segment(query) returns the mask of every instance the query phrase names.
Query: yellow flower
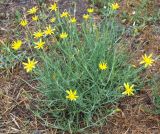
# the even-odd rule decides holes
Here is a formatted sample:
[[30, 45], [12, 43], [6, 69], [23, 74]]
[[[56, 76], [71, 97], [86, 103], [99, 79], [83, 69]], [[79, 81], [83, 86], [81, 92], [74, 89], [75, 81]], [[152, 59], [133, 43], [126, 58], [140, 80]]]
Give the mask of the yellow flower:
[[26, 69], [26, 72], [30, 72], [34, 69], [36, 64], [37, 64], [37, 61], [33, 60], [35, 59], [31, 60], [28, 58], [28, 62], [27, 63], [23, 62], [22, 64], [24, 65], [24, 69]]
[[34, 38], [39, 38], [43, 36], [43, 32], [40, 30], [36, 32], [34, 32], [33, 36], [34, 34]]
[[18, 41], [14, 41], [12, 44], [12, 49], [17, 50], [21, 47], [22, 43], [22, 41], [20, 40], [16, 40]]
[[61, 18], [70, 16], [69, 12], [65, 11], [60, 15]]
[[21, 19], [20, 24], [21, 26], [25, 27], [28, 23], [26, 19], [22, 20]]
[[63, 39], [68, 37], [68, 34], [66, 32], [63, 32], [60, 34], [60, 38]]
[[52, 29], [50, 25], [47, 27], [46, 26], [46, 30], [44, 32], [45, 35], [49, 35], [54, 34], [54, 29]]
[[102, 70], [106, 70], [108, 68], [107, 63], [103, 62], [100, 62], [99, 65], [99, 69]]
[[115, 3], [111, 4], [111, 6], [112, 10], [116, 10], [120, 8], [118, 7], [120, 7], [118, 3]]
[[54, 18], [53, 16], [50, 20], [51, 23], [54, 23], [56, 20], [55, 16]]
[[141, 64], [145, 64], [145, 67], [152, 66], [152, 65], [154, 61], [152, 58], [152, 54], [151, 53], [148, 57], [145, 53], [142, 57], [143, 60], [139, 63]]
[[53, 3], [55, 4], [51, 4], [49, 8], [51, 11], [57, 11], [57, 7], [58, 9], [57, 4], [58, 3]]
[[89, 16], [89, 14], [84, 14], [83, 17], [83, 19], [88, 20]]
[[76, 21], [77, 21], [75, 17], [71, 18], [70, 22], [72, 23], [76, 23]]
[[67, 94], [66, 99], [68, 99], [72, 101], [74, 100], [75, 102], [76, 100], [79, 96], [77, 96], [77, 91], [75, 90], [69, 89], [71, 90], [66, 90], [66, 92], [68, 95]]
[[38, 19], [38, 16], [32, 16], [32, 20], [34, 21], [38, 21], [39, 17]]
[[36, 7], [37, 6], [33, 7], [27, 11], [29, 15], [30, 14], [35, 14], [37, 12], [38, 8]]
[[129, 83], [124, 83], [125, 90], [122, 94], [130, 96], [135, 94], [133, 93], [134, 91], [133, 87], [135, 86], [133, 85], [129, 86]]
[[94, 11], [94, 9], [92, 8], [88, 8], [87, 11], [89, 13], [93, 13]]
[[43, 49], [45, 42], [42, 41], [42, 39], [40, 39], [39, 42], [37, 42], [33, 43], [37, 45], [33, 48], [42, 49]]

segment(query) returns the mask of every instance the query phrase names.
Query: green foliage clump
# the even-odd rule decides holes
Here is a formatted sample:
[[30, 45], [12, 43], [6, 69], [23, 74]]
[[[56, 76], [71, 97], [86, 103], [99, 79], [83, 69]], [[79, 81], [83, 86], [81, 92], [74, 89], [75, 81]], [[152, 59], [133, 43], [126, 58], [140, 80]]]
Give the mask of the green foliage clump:
[[[100, 125], [105, 118], [115, 110], [112, 108], [106, 108], [110, 105], [116, 104], [121, 97], [123, 97], [122, 92], [124, 91], [123, 82], [130, 82], [136, 84], [138, 79], [137, 76], [137, 72], [128, 62], [129, 59], [128, 54], [123, 48], [125, 46], [118, 44], [120, 36], [122, 32], [122, 28], [118, 24], [113, 21], [108, 20], [104, 19], [101, 25], [93, 25], [93, 19], [88, 22], [83, 22], [79, 30], [74, 26], [69, 26], [63, 23], [61, 25], [67, 32], [69, 36], [67, 39], [57, 41], [54, 45], [49, 43], [49, 52], [39, 52], [39, 59], [41, 64], [35, 71], [36, 77], [39, 82], [39, 91], [45, 96], [44, 103], [41, 103], [44, 109], [39, 111], [39, 116], [48, 114], [52, 116], [55, 123], [50, 126], [65, 130], [70, 130], [70, 132], [81, 131], [85, 128], [92, 126], [96, 126]], [[71, 101], [66, 98], [66, 91], [71, 89], [77, 91], [78, 99], [75, 101]], [[99, 62], [106, 62], [108, 67], [107, 70], [99, 70]]]

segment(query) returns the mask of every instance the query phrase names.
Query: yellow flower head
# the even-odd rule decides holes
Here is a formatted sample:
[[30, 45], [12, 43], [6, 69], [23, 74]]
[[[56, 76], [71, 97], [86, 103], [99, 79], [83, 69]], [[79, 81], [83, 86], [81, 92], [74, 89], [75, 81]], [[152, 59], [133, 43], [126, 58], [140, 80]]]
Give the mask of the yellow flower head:
[[88, 8], [87, 11], [89, 13], [93, 13], [94, 12], [94, 8]]
[[55, 16], [54, 18], [53, 16], [50, 20], [51, 23], [54, 23], [56, 20]]
[[17, 50], [21, 47], [22, 43], [22, 41], [20, 40], [16, 40], [18, 41], [14, 41], [12, 44], [12, 49]]
[[23, 62], [22, 64], [24, 65], [24, 69], [26, 69], [26, 72], [30, 72], [34, 69], [36, 64], [37, 64], [37, 61], [33, 60], [35, 59], [31, 60], [28, 58], [28, 62], [27, 63]]
[[145, 67], [152, 66], [152, 65], [154, 61], [152, 57], [152, 55], [151, 53], [148, 57], [145, 53], [142, 57], [143, 60], [139, 63], [141, 64], [145, 64]]
[[125, 90], [122, 94], [130, 96], [135, 94], [133, 93], [134, 91], [133, 87], [135, 86], [133, 85], [129, 86], [129, 83], [124, 83]]
[[106, 70], [108, 67], [107, 63], [103, 62], [100, 62], [99, 65], [99, 69], [102, 70]]
[[115, 3], [111, 4], [111, 6], [112, 10], [116, 10], [120, 8], [118, 7], [120, 7], [118, 3]]
[[38, 16], [34, 15], [36, 16], [32, 16], [32, 20], [34, 21], [38, 21], [39, 17], [38, 19]]
[[39, 42], [37, 42], [33, 43], [37, 45], [33, 48], [42, 49], [43, 49], [45, 42], [42, 41], [42, 39], [40, 39]]
[[74, 17], [70, 19], [71, 24], [72, 23], [76, 23], [76, 21], [77, 21], [75, 17]]
[[21, 26], [25, 27], [28, 23], [26, 19], [22, 20], [21, 19], [20, 24]]
[[49, 8], [51, 11], [57, 11], [58, 5], [57, 7], [57, 3], [53, 3], [55, 4], [51, 4]]
[[35, 14], [37, 12], [38, 8], [35, 6], [33, 7], [27, 11], [29, 15], [30, 14]]
[[89, 14], [84, 14], [83, 17], [84, 20], [88, 20], [89, 18]]
[[49, 35], [54, 34], [54, 29], [52, 29], [50, 25], [47, 27], [46, 26], [46, 30], [44, 32], [45, 35]]
[[60, 34], [60, 38], [63, 39], [67, 38], [68, 36], [69, 35], [65, 32], [63, 32]]
[[77, 96], [77, 91], [75, 90], [69, 89], [71, 90], [66, 90], [66, 93], [69, 95], [66, 96], [66, 100], [67, 99], [71, 101], [76, 101], [76, 99], [80, 96]]
[[69, 12], [65, 11], [60, 15], [61, 18], [65, 17], [69, 17], [70, 16]]
[[34, 32], [33, 36], [34, 34], [34, 38], [39, 38], [43, 36], [43, 32], [40, 30], [36, 32]]

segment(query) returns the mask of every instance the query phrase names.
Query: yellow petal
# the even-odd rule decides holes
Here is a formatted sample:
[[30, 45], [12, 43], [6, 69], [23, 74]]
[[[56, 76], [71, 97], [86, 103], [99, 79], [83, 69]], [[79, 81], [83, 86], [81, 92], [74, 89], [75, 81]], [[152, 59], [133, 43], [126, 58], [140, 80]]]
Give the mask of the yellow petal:
[[135, 86], [133, 85], [129, 88], [133, 88]]
[[152, 53], [147, 57], [150, 58], [152, 57]]
[[75, 96], [77, 93], [77, 91], [75, 89], [73, 93]]
[[68, 90], [65, 91], [67, 92], [65, 93], [70, 94], [70, 91]]
[[146, 62], [142, 61], [141, 60], [140, 64], [144, 64]]
[[22, 62], [23, 65], [27, 65], [29, 63]]

